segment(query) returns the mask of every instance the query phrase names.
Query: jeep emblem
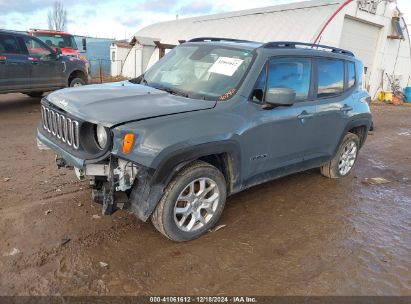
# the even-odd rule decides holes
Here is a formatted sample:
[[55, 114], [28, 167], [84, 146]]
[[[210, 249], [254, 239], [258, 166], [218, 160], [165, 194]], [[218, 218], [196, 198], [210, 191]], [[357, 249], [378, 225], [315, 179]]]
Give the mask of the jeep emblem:
[[56, 101], [63, 107], [65, 107], [69, 104], [68, 103], [67, 101], [63, 99], [64, 100], [60, 100]]

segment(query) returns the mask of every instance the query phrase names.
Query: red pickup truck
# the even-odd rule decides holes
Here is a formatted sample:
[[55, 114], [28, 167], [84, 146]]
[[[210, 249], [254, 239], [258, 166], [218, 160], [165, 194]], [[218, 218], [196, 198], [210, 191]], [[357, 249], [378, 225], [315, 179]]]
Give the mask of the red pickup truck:
[[[27, 33], [30, 35], [36, 37], [41, 40], [46, 44], [53, 49], [60, 48], [63, 55], [76, 58], [81, 60], [86, 63], [87, 68], [88, 66], [88, 59], [83, 55], [81, 53], [77, 46], [76, 42], [73, 35], [65, 32], [52, 30], [32, 29]], [[87, 49], [86, 48], [86, 41], [87, 40], [83, 39], [83, 50]]]

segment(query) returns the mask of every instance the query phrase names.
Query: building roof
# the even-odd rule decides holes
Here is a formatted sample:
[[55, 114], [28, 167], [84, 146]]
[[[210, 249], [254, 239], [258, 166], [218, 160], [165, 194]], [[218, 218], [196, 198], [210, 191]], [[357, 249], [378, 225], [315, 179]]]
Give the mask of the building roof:
[[153, 38], [158, 36], [140, 36], [136, 33], [133, 37], [131, 41], [132, 46], [133, 45], [137, 43], [141, 45], [152, 46], [156, 46], [155, 41], [159, 41], [162, 39], [158, 38]]
[[116, 47], [127, 48], [132, 48], [132, 46], [128, 41], [124, 40], [115, 40], [117, 41], [113, 41], [112, 44], [118, 46]]
[[248, 40], [266, 42], [274, 40], [290, 40], [304, 42], [313, 41], [323, 25], [327, 20], [338, 8], [344, 2], [341, 0], [314, 0], [288, 4], [231, 12], [163, 22], [150, 25], [138, 31], [134, 36], [147, 37], [161, 37], [161, 43], [178, 45], [179, 40], [188, 40], [200, 36], [213, 37], [217, 32], [219, 37], [226, 38], [244, 39]]

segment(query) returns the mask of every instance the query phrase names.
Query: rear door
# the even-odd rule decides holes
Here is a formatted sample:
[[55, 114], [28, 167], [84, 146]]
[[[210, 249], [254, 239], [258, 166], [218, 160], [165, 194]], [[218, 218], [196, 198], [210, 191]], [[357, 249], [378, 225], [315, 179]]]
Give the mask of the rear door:
[[[314, 121], [316, 131], [311, 138], [313, 150], [305, 158], [306, 161], [317, 159], [318, 161], [327, 160], [333, 155], [348, 122], [349, 118], [349, 114], [352, 109], [352, 98], [351, 94], [355, 84], [355, 70], [352, 70], [353, 66], [347, 67], [344, 60], [328, 58], [318, 58], [316, 66], [317, 67], [316, 92], [316, 116]], [[345, 69], [349, 69], [350, 79], [346, 79], [345, 73]]]
[[63, 87], [65, 82], [64, 73], [66, 67], [62, 60], [56, 56], [54, 52], [47, 46], [39, 40], [35, 38], [26, 36], [23, 39], [25, 45], [28, 53], [28, 58], [31, 68], [31, 88], [34, 90], [39, 89], [50, 88]]
[[13, 35], [9, 34], [0, 33], [0, 91], [14, 91], [30, 89], [30, 65], [28, 61], [28, 57], [25, 53], [22, 46], [19, 42], [18, 38]]

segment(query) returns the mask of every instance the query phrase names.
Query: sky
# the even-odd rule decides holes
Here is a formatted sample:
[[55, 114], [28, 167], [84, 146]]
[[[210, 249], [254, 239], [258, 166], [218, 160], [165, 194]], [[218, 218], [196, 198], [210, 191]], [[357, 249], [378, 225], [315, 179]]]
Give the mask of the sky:
[[[61, 0], [68, 13], [67, 30], [73, 34], [96, 37], [122, 39], [128, 39], [137, 31], [143, 27], [153, 23], [176, 19], [176, 15], [181, 18], [253, 8], [301, 1], [298, 0], [172, 0]], [[0, 28], [16, 30], [27, 30], [31, 28], [47, 29], [47, 11], [52, 7], [54, 0], [0, 0]], [[398, 6], [404, 14], [407, 23], [411, 24], [411, 0], [397, 0]]]

